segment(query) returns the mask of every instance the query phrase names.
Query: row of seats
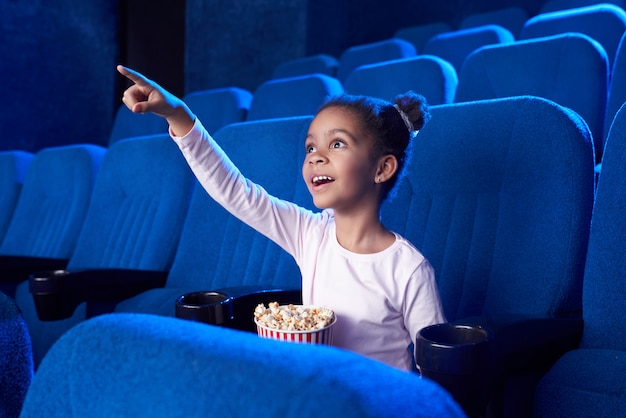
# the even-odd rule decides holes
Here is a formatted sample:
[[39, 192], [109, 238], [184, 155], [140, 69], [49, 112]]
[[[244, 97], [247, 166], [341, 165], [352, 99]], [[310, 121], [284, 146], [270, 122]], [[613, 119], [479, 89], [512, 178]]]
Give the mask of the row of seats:
[[[597, 334], [623, 332], [617, 319], [624, 291], [622, 283], [593, 286], [593, 295], [582, 294], [589, 285], [584, 263], [594, 202], [593, 150], [589, 128], [575, 112], [545, 99], [526, 96], [434, 106], [432, 121], [421, 131], [411, 159], [409, 174], [395, 198], [384, 207], [383, 220], [418, 246], [435, 267], [446, 314], [452, 322], [486, 325], [496, 330], [489, 400], [495, 410], [529, 408], [531, 395], [520, 405], [506, 405], [507, 390], [532, 394], [533, 386], [516, 384], [521, 377], [543, 373], [566, 349], [574, 348], [582, 331], [580, 316], [594, 315], [593, 305], [603, 300], [603, 317], [597, 324]], [[198, 290], [221, 290], [235, 297], [257, 289], [299, 289], [299, 273], [292, 259], [278, 247], [225, 212], [194, 181], [181, 155], [168, 137], [163, 135], [118, 141], [103, 156], [79, 237], [64, 272], [40, 276], [53, 278], [51, 287], [40, 292], [36, 277], [20, 282], [14, 299], [28, 328], [37, 366], [61, 335], [92, 316], [104, 313], [158, 315], [148, 321], [175, 329], [178, 324], [158, 317], [175, 316], [174, 301], [179, 295]], [[298, 173], [304, 150], [297, 138], [304, 138], [311, 116], [230, 124], [214, 135], [242, 172], [276, 195], [312, 208], [309, 194]], [[68, 347], [57, 350], [43, 375], [60, 372], [55, 365]], [[617, 120], [612, 135], [620, 140], [622, 125]], [[608, 186], [601, 173], [598, 194]], [[42, 396], [41, 389], [33, 389], [32, 402]], [[554, 408], [555, 403], [547, 400], [537, 407]], [[625, 345], [613, 340], [613, 350], [623, 350]], [[611, 293], [615, 303], [599, 296], [603, 292]], [[596, 280], [612, 280], [620, 275], [604, 275]], [[606, 368], [605, 374], [610, 377], [620, 369]], [[595, 335], [590, 343], [605, 346]], [[235, 316], [248, 316], [250, 312], [236, 312]], [[103, 330], [95, 325], [90, 335]], [[271, 150], [260, 158], [258, 150]], [[284, 175], [274, 175], [279, 165]], [[82, 342], [80, 330], [73, 336]], [[605, 238], [612, 231], [599, 231]], [[578, 320], [558, 320], [572, 316]]]
[[[424, 47], [424, 54], [417, 55], [416, 48], [407, 40], [396, 38], [348, 48], [334, 66], [330, 65], [333, 58], [323, 54], [285, 62], [276, 68], [276, 77], [264, 82], [252, 93], [234, 87], [190, 93], [185, 98], [212, 132], [227, 124], [245, 120], [256, 120], [313, 114], [326, 97], [344, 92], [376, 96], [391, 100], [395, 95], [410, 90], [422, 93], [432, 105], [528, 94], [547, 98], [578, 112], [590, 126], [594, 139], [596, 162], [600, 163], [610, 122], [621, 104], [626, 100], [624, 84], [626, 45], [622, 46], [626, 33], [626, 13], [616, 5], [601, 4], [561, 12], [540, 14], [526, 21], [517, 40], [502, 26], [490, 24], [435, 35]], [[142, 118], [121, 107], [117, 120], [125, 120], [120, 126], [132, 126], [127, 131], [129, 136], [162, 132], [166, 128], [163, 120], [154, 116]], [[111, 143], [120, 136], [117, 121], [111, 137]], [[144, 124], [145, 131], [136, 132]]]
[[[505, 8], [470, 14], [462, 18], [457, 27], [447, 22], [437, 21], [425, 24], [399, 28], [394, 34], [395, 37], [406, 39], [415, 45], [418, 51], [422, 51], [424, 46], [437, 35], [486, 25], [494, 24], [503, 27], [517, 39], [520, 35], [525, 24], [532, 16], [525, 8], [518, 6], [510, 6]], [[582, 7], [593, 6], [600, 3], [612, 4], [626, 10], [626, 3], [622, 0], [606, 0], [602, 1], [592, 0], [549, 0], [541, 5], [538, 11], [539, 15]]]

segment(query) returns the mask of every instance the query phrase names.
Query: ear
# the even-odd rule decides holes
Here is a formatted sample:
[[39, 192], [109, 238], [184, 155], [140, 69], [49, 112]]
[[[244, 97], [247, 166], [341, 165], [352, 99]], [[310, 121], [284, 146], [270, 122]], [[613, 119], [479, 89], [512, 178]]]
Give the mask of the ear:
[[384, 182], [390, 179], [396, 172], [398, 168], [398, 163], [396, 157], [390, 154], [388, 155], [382, 156], [379, 160], [375, 177], [375, 182], [380, 183]]

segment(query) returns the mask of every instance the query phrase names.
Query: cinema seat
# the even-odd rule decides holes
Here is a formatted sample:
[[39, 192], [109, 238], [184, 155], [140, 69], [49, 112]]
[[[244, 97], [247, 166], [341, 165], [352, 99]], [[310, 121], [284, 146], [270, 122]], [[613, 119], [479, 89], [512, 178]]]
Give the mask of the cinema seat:
[[623, 0], [605, 0], [601, 1], [595, 0], [549, 0], [544, 3], [539, 10], [540, 14], [582, 7], [588, 6], [595, 5], [599, 3], [606, 3], [613, 4], [622, 8], [623, 10], [626, 6], [626, 2]]
[[509, 44], [484, 46], [468, 56], [461, 70], [455, 98], [455, 102], [500, 98], [523, 95], [531, 95], [545, 98], [575, 111], [585, 120], [592, 132], [596, 159], [599, 163], [602, 153], [603, 133], [609, 75], [609, 69], [606, 54], [598, 43], [585, 35], [572, 33], [520, 41]]
[[512, 6], [484, 12], [473, 13], [463, 18], [459, 26], [459, 29], [464, 29], [491, 24], [495, 24], [503, 27], [510, 31], [516, 39], [519, 35], [521, 30], [526, 22], [530, 17], [524, 8], [519, 6]]
[[362, 65], [416, 56], [417, 52], [413, 44], [406, 40], [398, 38], [391, 38], [381, 41], [357, 45], [347, 48], [340, 56], [337, 77], [341, 83], [345, 82], [350, 73], [358, 67]]
[[27, 281], [30, 273], [40, 270], [57, 269], [65, 267], [74, 249], [83, 224], [91, 197], [95, 180], [106, 151], [104, 147], [88, 144], [77, 144], [45, 148], [37, 152], [29, 165], [19, 197], [4, 238], [0, 244], [0, 288], [6, 295], [13, 297], [18, 283]]
[[[472, 326], [482, 326], [492, 332], [492, 351], [482, 370], [489, 378], [489, 402], [495, 411], [522, 411], [531, 404], [533, 384], [515, 386], [514, 393], [520, 397], [520, 403], [502, 405], [513, 377], [540, 374], [567, 349], [575, 346], [582, 330], [581, 310], [583, 268], [594, 196], [594, 160], [590, 133], [585, 123], [575, 112], [546, 99], [529, 96], [440, 105], [431, 108], [432, 118], [422, 129], [415, 142], [407, 176], [399, 186], [396, 196], [383, 207], [382, 219], [389, 228], [408, 238], [433, 265], [446, 317], [451, 323]], [[470, 364], [462, 362], [449, 374], [462, 376], [465, 370], [479, 366], [467, 357]]]
[[294, 77], [313, 74], [316, 73], [323, 74], [332, 77], [336, 77], [336, 75], [339, 63], [337, 58], [328, 54], [317, 54], [313, 55], [287, 60], [278, 64], [272, 73], [271, 79], [276, 79]]
[[255, 335], [178, 319], [139, 314], [111, 314], [89, 320], [72, 329], [54, 345], [40, 366], [27, 393], [21, 417], [66, 417], [70, 416], [145, 417], [165, 416], [170, 417], [324, 417], [359, 418], [464, 417], [463, 413], [447, 393], [430, 381], [349, 352], [325, 346], [291, 343], [260, 339]]
[[624, 259], [626, 228], [626, 200], [624, 194], [626, 183], [626, 106], [622, 106], [616, 115], [607, 140], [602, 169], [599, 177], [583, 280], [583, 311], [584, 329], [579, 347], [564, 354], [541, 380], [536, 390], [534, 400], [534, 417], [623, 417], [626, 412], [626, 326], [623, 319], [626, 314], [626, 263]]
[[528, 19], [520, 32], [519, 39], [529, 39], [556, 35], [571, 32], [585, 34], [599, 43], [605, 49], [609, 63], [609, 67], [613, 65], [614, 59], [620, 40], [626, 29], [626, 11], [615, 5], [601, 2], [598, 4], [541, 14]]
[[626, 100], [626, 32], [625, 32], [620, 42], [611, 72], [608, 94], [604, 127], [605, 128], [603, 137], [604, 141], [607, 138], [609, 130], [617, 112]]
[[507, 29], [501, 26], [491, 24], [457, 30], [440, 34], [435, 36], [429, 40], [423, 49], [423, 54], [432, 55], [442, 58], [452, 64], [458, 74], [460, 71], [463, 63], [466, 57], [474, 51], [483, 46], [487, 45], [512, 43], [515, 39], [512, 33]]
[[254, 121], [264, 119], [280, 118], [313, 115], [326, 98], [343, 93], [343, 87], [338, 79], [322, 74], [311, 74], [308, 75], [269, 80], [263, 83], [254, 91], [251, 105], [246, 121]]
[[360, 66], [350, 74], [344, 84], [346, 93], [358, 95], [366, 95], [380, 98], [391, 101], [399, 94], [412, 90], [424, 96], [431, 105], [445, 104], [453, 102], [458, 80], [457, 74], [453, 66], [448, 62], [438, 57], [425, 55], [413, 57]]
[[[252, 100], [252, 93], [247, 90], [236, 87], [226, 87], [190, 92], [182, 98], [192, 111], [202, 122], [206, 129], [210, 132], [214, 132], [227, 125], [233, 123], [241, 122], [246, 119]], [[159, 133], [167, 133], [167, 128], [161, 132]]]
[[167, 132], [168, 126], [164, 119], [151, 113], [145, 114], [136, 114], [129, 110], [126, 105], [121, 104], [116, 112], [109, 138], [108, 146], [122, 139], [130, 138], [139, 136], [154, 135]]
[[[107, 291], [92, 291], [94, 284], [119, 281], [124, 283], [124, 291], [132, 295], [148, 286], [161, 285], [172, 262], [189, 203], [193, 176], [188, 166], [170, 137], [166, 134], [119, 140], [108, 149], [97, 177], [86, 216], [79, 236], [66, 268], [62, 271], [34, 272], [29, 281], [19, 284], [16, 293], [16, 300], [23, 314], [31, 336], [36, 366], [47, 350], [60, 335], [72, 326], [88, 317], [110, 309]], [[57, 321], [47, 316], [45, 308], [67, 312], [69, 318]], [[131, 281], [128, 276], [129, 271], [145, 281]], [[31, 294], [33, 275], [39, 287]], [[88, 307], [82, 302], [85, 298], [95, 302]], [[44, 298], [35, 304], [36, 298]]]
[[424, 46], [429, 39], [438, 34], [455, 30], [452, 26], [446, 22], [434, 22], [417, 25], [404, 27], [397, 30], [394, 34], [394, 38], [404, 39], [412, 43], [416, 49], [416, 53], [421, 54]]

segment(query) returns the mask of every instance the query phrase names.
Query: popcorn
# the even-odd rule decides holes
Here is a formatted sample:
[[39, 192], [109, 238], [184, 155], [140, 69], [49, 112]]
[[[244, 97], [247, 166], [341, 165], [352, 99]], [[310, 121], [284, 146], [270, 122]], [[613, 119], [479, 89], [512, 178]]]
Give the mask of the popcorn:
[[278, 302], [271, 302], [266, 309], [264, 304], [258, 304], [254, 311], [254, 319], [261, 325], [273, 329], [287, 331], [310, 331], [322, 329], [332, 324], [335, 319], [335, 314], [331, 309], [323, 307], [295, 305], [292, 304], [279, 306]]

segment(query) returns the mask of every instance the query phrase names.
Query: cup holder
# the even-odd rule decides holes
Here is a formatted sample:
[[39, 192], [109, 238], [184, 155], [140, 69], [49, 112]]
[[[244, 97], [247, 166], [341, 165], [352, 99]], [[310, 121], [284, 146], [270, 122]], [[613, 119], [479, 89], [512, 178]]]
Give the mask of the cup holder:
[[213, 325], [222, 325], [228, 322], [232, 316], [232, 298], [224, 293], [215, 291], [199, 291], [182, 295], [177, 298], [175, 304], [175, 317]]
[[477, 326], [454, 324], [437, 324], [422, 329], [417, 335], [415, 347], [415, 359], [420, 368], [422, 376], [432, 379], [448, 390], [455, 399], [470, 417], [483, 415], [484, 410], [487, 400], [487, 386], [490, 367], [489, 362], [491, 346], [491, 336], [489, 331], [483, 327]]

